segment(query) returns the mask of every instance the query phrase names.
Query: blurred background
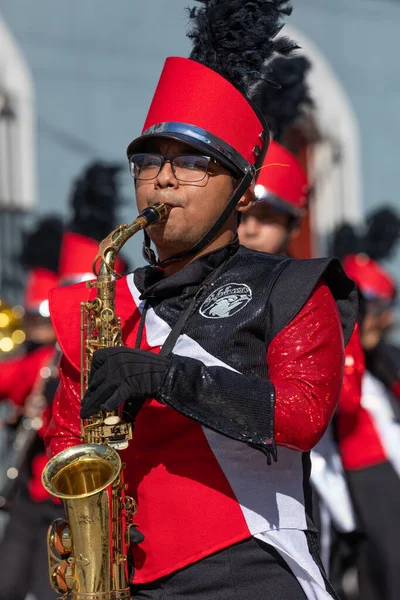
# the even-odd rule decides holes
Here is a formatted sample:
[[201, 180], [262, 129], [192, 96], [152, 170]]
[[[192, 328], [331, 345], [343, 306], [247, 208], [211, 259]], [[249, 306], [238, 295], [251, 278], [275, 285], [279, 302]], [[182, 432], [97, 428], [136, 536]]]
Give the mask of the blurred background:
[[[88, 207], [94, 199], [85, 196], [85, 187], [90, 181], [89, 165], [104, 163], [110, 166], [101, 170], [102, 190], [96, 189], [101, 207], [107, 207], [111, 193], [119, 198], [111, 218], [100, 208], [97, 221], [109, 231], [107, 220], [126, 223], [136, 216], [134, 190], [125, 155], [127, 144], [140, 132], [164, 61], [167, 55], [189, 56], [190, 44], [185, 35], [188, 0], [116, 0], [69, 0], [63, 3], [52, 0], [0, 0], [0, 359], [13, 355], [24, 343], [27, 326], [22, 320], [27, 267], [35, 266], [29, 259], [29, 244], [21, 265], [21, 254], [27, 232], [41, 216], [59, 216], [67, 226], [73, 220], [71, 204], [80, 202], [83, 194]], [[283, 32], [296, 40], [311, 63], [308, 82], [315, 105], [291, 127], [284, 142], [306, 169], [311, 185], [309, 209], [291, 251], [296, 258], [328, 255], [331, 235], [343, 222], [356, 226], [361, 234], [368, 214], [384, 206], [400, 213], [398, 144], [400, 139], [400, 78], [398, 42], [400, 31], [400, 0], [293, 0], [294, 10]], [[124, 250], [130, 269], [142, 265], [141, 236], [134, 237]], [[0, 405], [0, 461], [8, 466], [10, 443], [1, 428], [6, 409]], [[394, 244], [394, 252], [383, 263], [398, 282], [400, 251]], [[85, 220], [75, 214], [75, 233], [85, 231]], [[391, 337], [400, 342], [400, 328], [392, 327]], [[114, 180], [118, 171], [118, 190]], [[48, 227], [58, 227], [54, 220]], [[92, 246], [86, 248], [93, 255]]]

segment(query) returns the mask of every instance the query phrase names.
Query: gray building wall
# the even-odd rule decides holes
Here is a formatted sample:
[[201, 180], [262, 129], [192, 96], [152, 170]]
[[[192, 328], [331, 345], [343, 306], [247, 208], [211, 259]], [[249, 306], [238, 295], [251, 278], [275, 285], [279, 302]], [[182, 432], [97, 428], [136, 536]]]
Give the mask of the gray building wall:
[[[88, 161], [98, 157], [124, 161], [125, 146], [140, 130], [165, 57], [174, 54], [187, 56], [190, 45], [185, 35], [187, 0], [150, 0], [144, 3], [137, 0], [69, 0], [65, 2], [50, 0], [1, 0], [0, 9], [12, 32], [19, 42], [31, 69], [36, 86], [38, 120], [39, 212], [58, 211], [65, 213], [71, 180]], [[399, 207], [398, 188], [399, 164], [397, 147], [400, 136], [400, 78], [398, 40], [400, 33], [400, 2], [396, 0], [293, 0], [294, 12], [289, 22], [310, 37], [319, 47], [331, 64], [349, 94], [360, 123], [363, 147], [363, 167], [366, 210], [386, 200]], [[131, 178], [127, 174], [124, 180], [126, 201], [123, 217], [129, 220], [135, 213]], [[138, 239], [131, 250], [139, 248]]]

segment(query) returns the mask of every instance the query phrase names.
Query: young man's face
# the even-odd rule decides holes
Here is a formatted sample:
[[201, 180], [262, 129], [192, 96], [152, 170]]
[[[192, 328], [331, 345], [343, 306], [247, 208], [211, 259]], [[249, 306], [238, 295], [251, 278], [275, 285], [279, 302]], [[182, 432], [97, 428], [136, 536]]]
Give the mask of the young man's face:
[[[203, 236], [215, 222], [230, 198], [233, 190], [232, 174], [218, 164], [210, 162], [207, 173], [202, 181], [191, 183], [182, 182], [175, 177], [170, 163], [166, 162], [154, 180], [136, 180], [136, 197], [138, 208], [140, 212], [148, 206], [157, 203], [166, 203], [172, 207], [166, 223], [149, 227], [147, 231], [150, 237], [155, 244], [160, 258], [164, 258], [185, 251], [202, 238]], [[152, 153], [167, 157], [171, 157], [179, 155], [192, 155], [201, 154], [191, 147], [179, 142], [160, 138], [152, 140], [147, 144], [146, 153]], [[232, 215], [222, 229], [236, 229], [236, 216]]]
[[239, 230], [240, 243], [249, 248], [254, 250], [276, 254], [286, 253], [289, 239], [295, 234], [296, 230], [291, 230], [289, 226], [289, 217], [276, 210], [270, 205], [266, 203], [260, 203], [252, 206], [247, 212], [242, 215]]

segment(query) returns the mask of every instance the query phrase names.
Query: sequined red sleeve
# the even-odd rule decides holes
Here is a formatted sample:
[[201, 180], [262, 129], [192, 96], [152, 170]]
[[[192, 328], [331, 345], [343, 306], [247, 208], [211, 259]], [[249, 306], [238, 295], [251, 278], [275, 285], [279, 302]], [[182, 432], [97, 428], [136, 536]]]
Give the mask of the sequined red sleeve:
[[63, 356], [60, 366], [60, 382], [53, 401], [53, 412], [51, 420], [45, 436], [45, 441], [48, 455], [52, 456], [69, 447], [74, 446], [80, 443], [80, 418], [79, 414], [80, 408], [80, 391], [79, 374], [67, 360]]
[[302, 451], [308, 451], [319, 441], [328, 426], [336, 407], [339, 397], [342, 383], [344, 360], [344, 349], [341, 323], [335, 300], [326, 284], [319, 283], [306, 304], [293, 320], [274, 338], [268, 349], [267, 360], [270, 378], [275, 387], [276, 394], [275, 417], [275, 438], [277, 443]]

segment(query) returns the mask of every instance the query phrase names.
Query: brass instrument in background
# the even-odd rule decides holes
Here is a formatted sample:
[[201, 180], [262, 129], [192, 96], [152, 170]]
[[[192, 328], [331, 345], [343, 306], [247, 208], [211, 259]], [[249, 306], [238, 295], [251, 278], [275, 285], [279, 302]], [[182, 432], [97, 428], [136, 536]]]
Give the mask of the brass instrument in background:
[[[99, 412], [82, 423], [82, 440], [85, 444], [64, 450], [49, 461], [43, 473], [43, 484], [48, 492], [62, 500], [66, 513], [66, 520], [56, 520], [49, 529], [48, 542], [50, 579], [52, 587], [66, 599], [75, 600], [121, 600], [130, 598], [128, 570], [128, 552], [133, 515], [135, 511], [135, 503], [133, 499], [125, 495], [125, 485], [123, 481], [123, 467], [118, 451], [127, 447], [132, 435], [131, 425], [121, 421], [118, 411], [110, 413]], [[116, 256], [129, 238], [143, 228], [166, 220], [169, 210], [165, 204], [158, 204], [144, 210], [130, 225], [122, 225], [112, 232], [100, 245], [93, 267], [97, 280], [87, 284], [97, 290], [96, 299], [81, 304], [82, 361], [81, 370], [81, 396], [86, 392], [93, 353], [98, 349], [122, 345], [121, 325], [115, 311], [115, 282], [118, 275], [114, 269]]]

